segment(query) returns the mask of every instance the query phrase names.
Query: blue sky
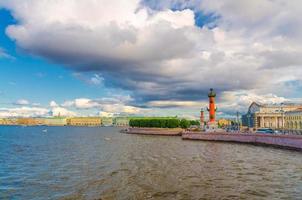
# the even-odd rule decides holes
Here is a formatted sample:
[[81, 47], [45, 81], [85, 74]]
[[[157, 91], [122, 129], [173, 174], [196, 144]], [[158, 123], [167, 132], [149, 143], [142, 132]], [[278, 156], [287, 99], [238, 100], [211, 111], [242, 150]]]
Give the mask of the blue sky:
[[254, 101], [265, 103], [300, 102], [302, 85], [301, 54], [302, 50], [300, 46], [302, 31], [299, 27], [302, 23], [298, 17], [301, 10], [301, 3], [295, 0], [290, 2], [285, 1], [273, 2], [267, 0], [254, 2], [244, 2], [237, 0], [228, 0], [223, 2], [216, 0], [162, 1], [152, 0], [144, 1], [134, 0], [98, 2], [88, 0], [75, 3], [68, 0], [60, 4], [55, 2], [32, 0], [16, 0], [8, 1], [0, 0], [0, 117], [11, 116], [47, 116], [51, 114], [76, 115], [175, 115], [187, 117], [198, 117], [199, 109], [207, 106], [207, 90], [214, 87], [218, 93], [218, 102], [221, 116], [231, 116], [238, 111], [245, 113], [248, 105]]
[[[0, 91], [1, 98], [0, 103], [0, 107], [15, 107], [21, 105], [16, 105], [19, 100], [27, 100], [31, 104], [36, 104], [41, 107], [49, 107], [49, 103], [52, 101], [61, 102], [78, 98], [86, 98], [97, 99], [97, 98], [109, 96], [113, 93], [118, 92], [126, 96], [127, 92], [121, 91], [112, 88], [108, 89], [101, 84], [86, 82], [94, 76], [94, 73], [89, 73], [82, 75], [79, 77], [75, 71], [69, 70], [60, 65], [41, 57], [29, 54], [25, 50], [18, 48], [14, 41], [9, 38], [5, 32], [7, 26], [16, 22], [8, 10], [0, 9], [0, 15], [1, 22], [0, 25], [0, 42], [1, 46], [5, 51], [6, 56], [0, 58], [0, 65], [1, 69], [0, 78]], [[93, 110], [91, 114], [96, 114]]]
[[0, 14], [1, 21], [0, 28], [1, 26], [0, 43], [2, 46], [11, 57], [9, 58], [1, 58], [0, 63], [1, 69], [0, 90], [3, 96], [2, 102], [10, 103], [19, 99], [26, 99], [32, 102], [38, 102], [44, 105], [48, 105], [51, 100], [56, 100], [61, 102], [65, 100], [72, 99], [79, 97], [88, 97], [95, 98], [106, 95], [107, 91], [103, 86], [97, 85], [90, 85], [80, 80], [73, 75], [74, 71], [67, 70], [61, 65], [53, 63], [44, 58], [28, 54], [23, 50], [18, 48], [15, 44], [5, 33], [5, 29], [8, 24], [15, 23], [9, 12], [1, 9]]

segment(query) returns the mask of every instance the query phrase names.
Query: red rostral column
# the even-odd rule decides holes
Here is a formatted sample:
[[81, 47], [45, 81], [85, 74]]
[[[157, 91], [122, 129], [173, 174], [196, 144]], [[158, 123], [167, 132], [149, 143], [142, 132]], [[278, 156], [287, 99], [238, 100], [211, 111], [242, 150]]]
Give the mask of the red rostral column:
[[216, 120], [216, 113], [215, 100], [216, 94], [213, 89], [214, 88], [211, 88], [208, 94], [209, 100], [209, 109], [208, 107], [209, 115], [209, 120], [210, 124], [211, 122], [215, 122]]

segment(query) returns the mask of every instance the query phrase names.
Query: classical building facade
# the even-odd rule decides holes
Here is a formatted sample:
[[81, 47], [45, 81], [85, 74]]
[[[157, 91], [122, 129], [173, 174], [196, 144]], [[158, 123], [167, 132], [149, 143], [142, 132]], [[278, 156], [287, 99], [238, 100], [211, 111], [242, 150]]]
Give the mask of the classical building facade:
[[44, 125], [45, 123], [45, 122], [44, 118], [18, 118], [17, 121], [17, 125], [33, 126]]
[[[113, 119], [113, 125], [116, 126], [129, 126], [129, 118], [127, 117], [117, 117]], [[104, 121], [103, 122], [104, 124]]]
[[296, 109], [298, 110], [290, 111], [285, 113], [285, 129], [290, 132], [298, 134], [302, 134], [302, 109]]
[[63, 117], [55, 117], [51, 118], [45, 118], [44, 121], [45, 121], [45, 125], [50, 126], [63, 126], [67, 125], [67, 119]]
[[17, 125], [17, 119], [15, 118], [2, 118], [0, 121], [0, 125]]
[[102, 126], [113, 126], [113, 118], [109, 117], [103, 117], [102, 120]]
[[286, 125], [285, 118], [286, 113], [302, 108], [302, 105], [292, 104], [261, 104], [254, 102], [249, 106], [249, 108], [247, 114], [243, 115], [242, 118], [242, 122], [243, 126], [245, 126], [256, 129], [259, 128], [268, 128], [277, 129], [281, 130], [286, 128], [285, 123]]
[[72, 126], [101, 126], [102, 122], [101, 118], [99, 117], [75, 117], [73, 118], [68, 118], [67, 121], [67, 125]]

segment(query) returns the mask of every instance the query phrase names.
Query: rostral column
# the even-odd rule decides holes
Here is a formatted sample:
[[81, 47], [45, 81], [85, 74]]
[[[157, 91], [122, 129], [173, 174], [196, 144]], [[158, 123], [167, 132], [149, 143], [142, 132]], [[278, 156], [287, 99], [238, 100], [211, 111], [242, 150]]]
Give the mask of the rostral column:
[[212, 87], [208, 93], [209, 101], [209, 109], [208, 107], [209, 115], [209, 124], [212, 125], [216, 124], [216, 111], [217, 109], [215, 105], [215, 100], [216, 94]]
[[200, 114], [200, 128], [203, 129], [204, 129], [204, 113], [203, 109], [201, 109]]

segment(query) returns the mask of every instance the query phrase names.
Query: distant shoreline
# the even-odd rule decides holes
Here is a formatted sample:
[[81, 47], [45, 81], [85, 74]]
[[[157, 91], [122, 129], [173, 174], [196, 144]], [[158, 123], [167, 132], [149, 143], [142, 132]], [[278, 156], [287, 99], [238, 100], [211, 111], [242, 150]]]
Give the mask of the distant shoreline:
[[109, 127], [124, 128], [128, 128], [128, 126], [114, 126], [116, 125], [108, 126], [103, 126], [105, 125], [98, 126], [94, 126], [78, 125], [26, 125], [10, 124], [0, 124], [0, 127], [6, 126], [10, 126], [25, 127]]

